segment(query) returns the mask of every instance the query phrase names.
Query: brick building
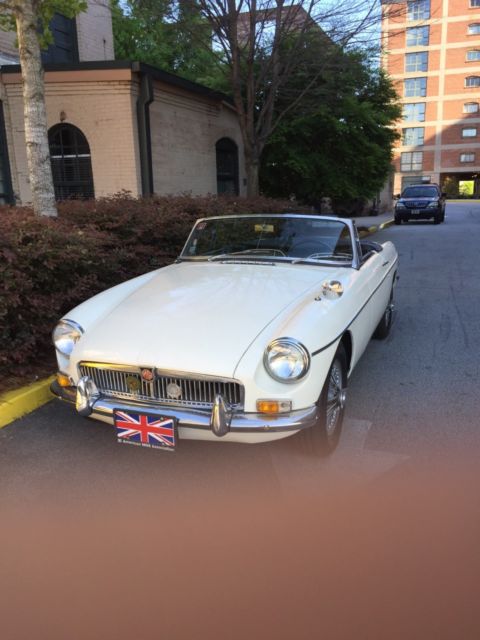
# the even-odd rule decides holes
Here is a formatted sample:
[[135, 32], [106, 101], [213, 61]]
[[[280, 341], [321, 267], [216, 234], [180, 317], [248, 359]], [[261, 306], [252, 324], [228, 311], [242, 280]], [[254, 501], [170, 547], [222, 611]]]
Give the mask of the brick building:
[[383, 0], [384, 12], [382, 27], [384, 50], [383, 64], [396, 83], [403, 107], [403, 120], [399, 125], [402, 135], [395, 154], [394, 192], [398, 193], [406, 185], [423, 181], [437, 182], [451, 195], [480, 195], [480, 0], [418, 0], [398, 2]]
[[[106, 196], [125, 190], [135, 195], [190, 193], [196, 195], [221, 192], [245, 194], [245, 175], [242, 140], [237, 115], [228, 97], [197, 84], [141, 63], [114, 60], [112, 25], [108, 0], [91, 0], [86, 11], [72, 20], [56, 14], [52, 23], [54, 43], [44, 54], [46, 97], [50, 149], [56, 196], [60, 198]], [[23, 119], [22, 86], [14, 33], [0, 32], [0, 202], [27, 203], [31, 198], [28, 176]]]

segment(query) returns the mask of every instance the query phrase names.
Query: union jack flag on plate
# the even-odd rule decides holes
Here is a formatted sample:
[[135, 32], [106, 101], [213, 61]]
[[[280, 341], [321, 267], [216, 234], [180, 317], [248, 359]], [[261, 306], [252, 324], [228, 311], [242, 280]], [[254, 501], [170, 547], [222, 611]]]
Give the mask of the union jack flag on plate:
[[176, 435], [175, 431], [176, 423], [175, 419], [154, 415], [122, 410], [114, 410], [114, 420], [117, 433], [117, 441], [121, 443], [125, 443], [152, 448], [164, 449], [174, 451], [176, 444]]

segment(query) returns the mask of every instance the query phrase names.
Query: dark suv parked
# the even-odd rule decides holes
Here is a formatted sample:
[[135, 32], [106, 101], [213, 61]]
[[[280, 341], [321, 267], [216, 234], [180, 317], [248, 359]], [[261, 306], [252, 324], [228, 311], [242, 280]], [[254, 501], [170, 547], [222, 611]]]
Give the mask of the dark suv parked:
[[400, 224], [411, 219], [433, 219], [435, 225], [445, 221], [445, 194], [441, 192], [439, 186], [434, 184], [421, 184], [406, 187], [398, 198], [395, 207], [395, 224]]

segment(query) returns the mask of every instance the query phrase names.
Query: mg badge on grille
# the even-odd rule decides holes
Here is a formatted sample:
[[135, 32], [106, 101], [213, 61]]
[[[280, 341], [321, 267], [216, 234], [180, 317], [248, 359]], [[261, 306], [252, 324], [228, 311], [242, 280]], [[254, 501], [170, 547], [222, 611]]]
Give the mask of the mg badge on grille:
[[127, 386], [130, 392], [134, 393], [139, 391], [141, 386], [141, 382], [139, 378], [135, 376], [131, 375], [128, 375], [125, 380]]
[[154, 371], [151, 369], [145, 368], [141, 370], [141, 376], [143, 380], [147, 382], [151, 382], [154, 380], [155, 376]]
[[177, 400], [181, 398], [182, 396], [182, 390], [180, 386], [178, 384], [174, 383], [169, 383], [167, 386], [167, 394], [170, 399], [174, 399]]

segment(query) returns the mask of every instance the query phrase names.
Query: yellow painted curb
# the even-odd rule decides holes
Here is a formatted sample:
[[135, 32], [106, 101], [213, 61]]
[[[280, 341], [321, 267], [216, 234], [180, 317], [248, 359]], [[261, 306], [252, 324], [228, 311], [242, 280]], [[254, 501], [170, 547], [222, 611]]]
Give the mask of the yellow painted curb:
[[394, 219], [392, 219], [380, 224], [379, 229], [384, 229], [394, 225]]
[[358, 232], [360, 237], [362, 238], [372, 234], [378, 231], [389, 227], [394, 224], [394, 218], [378, 225], [373, 225], [369, 227], [358, 227]]
[[35, 409], [41, 406], [53, 398], [53, 396], [50, 391], [50, 384], [55, 379], [55, 375], [48, 378], [18, 389], [0, 395], [0, 429], [13, 421], [29, 413]]

